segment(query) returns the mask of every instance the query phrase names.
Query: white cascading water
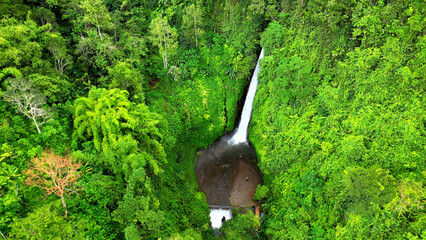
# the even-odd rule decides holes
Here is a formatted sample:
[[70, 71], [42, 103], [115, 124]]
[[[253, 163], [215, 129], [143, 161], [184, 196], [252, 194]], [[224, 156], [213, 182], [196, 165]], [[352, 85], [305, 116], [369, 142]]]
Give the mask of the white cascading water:
[[251, 117], [252, 110], [254, 98], [256, 93], [258, 82], [258, 76], [260, 69], [260, 61], [263, 57], [263, 47], [262, 49], [257, 62], [255, 70], [253, 74], [252, 78], [242, 111], [240, 122], [232, 137], [228, 141], [228, 143], [233, 145], [247, 142], [247, 135], [248, 127]]
[[[263, 49], [262, 49], [257, 62], [255, 70], [252, 77], [251, 81], [245, 101], [239, 124], [232, 137], [228, 140], [228, 144], [234, 145], [242, 143], [247, 143], [247, 134], [249, 122], [250, 122], [253, 105], [254, 98], [256, 93], [258, 82], [258, 76], [260, 69], [260, 61], [263, 57]], [[223, 222], [222, 220], [225, 216], [225, 222], [233, 217], [232, 216], [231, 209], [213, 207], [215, 208], [211, 208], [210, 216], [210, 220], [213, 228], [218, 229], [222, 226]]]
[[225, 221], [226, 221], [232, 218], [232, 216], [231, 209], [212, 208], [211, 207], [210, 217], [211, 225], [212, 223], [212, 228], [216, 228], [217, 229], [221, 227], [223, 223], [222, 218], [225, 217]]

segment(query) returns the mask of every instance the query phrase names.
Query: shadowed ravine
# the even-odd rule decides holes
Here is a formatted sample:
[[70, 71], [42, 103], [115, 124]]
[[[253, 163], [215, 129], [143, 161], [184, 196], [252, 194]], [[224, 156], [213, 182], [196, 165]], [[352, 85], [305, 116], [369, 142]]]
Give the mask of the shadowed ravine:
[[244, 208], [257, 206], [253, 199], [257, 185], [262, 183], [262, 177], [259, 169], [257, 165], [256, 153], [248, 141], [247, 136], [247, 131], [251, 116], [253, 102], [258, 82], [257, 79], [260, 68], [260, 61], [263, 57], [263, 48], [262, 50], [254, 72], [252, 78], [244, 104], [240, 121], [237, 127], [231, 135], [227, 135], [215, 143], [208, 149], [204, 150], [198, 159], [195, 166], [195, 170], [200, 188], [206, 195], [208, 204], [211, 206], [212, 211], [210, 215], [213, 227], [218, 229], [221, 225], [222, 214], [228, 221], [230, 216], [230, 207], [239, 207]]

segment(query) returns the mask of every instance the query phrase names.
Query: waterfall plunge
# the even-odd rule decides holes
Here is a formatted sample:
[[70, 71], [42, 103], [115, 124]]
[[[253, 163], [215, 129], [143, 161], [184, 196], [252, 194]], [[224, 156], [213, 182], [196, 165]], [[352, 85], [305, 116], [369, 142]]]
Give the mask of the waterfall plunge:
[[[250, 121], [254, 98], [256, 93], [258, 82], [258, 76], [260, 69], [260, 61], [263, 57], [263, 49], [262, 49], [254, 72], [252, 78], [248, 91], [244, 104], [242, 113], [240, 121], [232, 136], [227, 142], [229, 149], [230, 145], [237, 145], [243, 143], [247, 143], [247, 136], [248, 126]], [[232, 218], [231, 207], [225, 207], [215, 206], [209, 205], [211, 206], [210, 219], [212, 227], [217, 230], [221, 227], [223, 223], [222, 219], [224, 216], [226, 221]], [[233, 147], [239, 147], [237, 146], [231, 146], [232, 152], [236, 152]], [[222, 139], [220, 142], [225, 142], [226, 140]], [[196, 169], [197, 175], [197, 179], [199, 173]], [[240, 148], [245, 145], [239, 145]], [[227, 165], [229, 168], [229, 164], [224, 164]], [[253, 160], [253, 157], [249, 158]], [[261, 179], [260, 175], [258, 179]], [[254, 182], [254, 179], [250, 180]], [[240, 153], [237, 151], [238, 155]], [[224, 155], [220, 157], [223, 158]], [[198, 159], [197, 163], [200, 161]], [[216, 166], [216, 162], [214, 166]], [[200, 186], [203, 184], [202, 182]], [[255, 153], [254, 156], [255, 159]], [[201, 178], [204, 179], [204, 177]]]
[[223, 223], [222, 218], [224, 217], [226, 221], [232, 218], [232, 216], [231, 209], [213, 208], [211, 208], [210, 216], [210, 220], [212, 225], [212, 228], [219, 229], [222, 225]]
[[247, 143], [247, 135], [248, 127], [251, 117], [252, 110], [254, 98], [256, 93], [258, 82], [258, 76], [260, 69], [260, 61], [263, 57], [263, 47], [258, 59], [252, 78], [242, 111], [241, 118], [239, 124], [232, 137], [228, 141], [228, 143], [233, 145], [241, 143]]

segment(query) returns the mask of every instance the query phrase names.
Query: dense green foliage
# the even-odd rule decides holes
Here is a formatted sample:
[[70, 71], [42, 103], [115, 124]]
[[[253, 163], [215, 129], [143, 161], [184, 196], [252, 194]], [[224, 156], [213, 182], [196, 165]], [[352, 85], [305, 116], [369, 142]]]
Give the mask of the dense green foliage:
[[[203, 193], [199, 190], [193, 169], [197, 149], [208, 146], [224, 133], [233, 129], [238, 107], [261, 46], [265, 49], [249, 137], [259, 156], [259, 166], [264, 175], [264, 185], [255, 193], [265, 217], [261, 220], [252, 213], [239, 213], [223, 225], [221, 239], [426, 239], [425, 180], [426, 138], [425, 77], [426, 73], [425, 2], [418, 0], [371, 1], [269, 0], [222, 1], [218, 0], [133, 0], [47, 0], [37, 1], [5, 0], [0, 5], [0, 238], [27, 239], [208, 239], [216, 237], [209, 225], [209, 209]], [[28, 182], [32, 159], [42, 156], [43, 151], [52, 151], [59, 156], [68, 156], [78, 163], [78, 179], [66, 188], [66, 214], [60, 197]]]
[[[259, 14], [248, 12], [249, 2], [191, 1], [155, 1], [75, 0], [17, 1], [13, 0], [0, 4], [0, 197], [0, 231], [2, 236], [20, 239], [49, 239], [54, 238], [77, 239], [126, 239], [155, 238], [197, 239], [215, 236], [209, 228], [209, 209], [204, 196], [199, 190], [193, 170], [196, 150], [209, 145], [225, 132], [233, 129], [237, 106], [247, 83], [257, 55], [261, 30], [266, 20]], [[69, 154], [82, 165], [78, 171], [80, 178], [67, 188], [66, 203], [68, 215], [64, 216], [64, 208], [58, 196], [48, 194], [40, 187], [25, 184], [28, 177], [25, 170], [31, 167], [30, 160], [41, 155], [44, 150], [51, 150], [62, 156]]]
[[250, 138], [256, 148], [269, 193], [264, 200], [263, 210], [267, 213], [262, 226], [265, 236], [272, 239], [421, 239], [426, 237], [425, 187], [426, 131], [425, 86], [426, 63], [425, 36], [425, 5], [423, 1], [314, 1], [296, 2], [286, 1], [281, 5], [273, 5], [272, 0], [268, 6], [272, 13], [279, 12], [262, 35], [261, 43], [267, 52], [261, 70], [261, 75], [250, 132]]

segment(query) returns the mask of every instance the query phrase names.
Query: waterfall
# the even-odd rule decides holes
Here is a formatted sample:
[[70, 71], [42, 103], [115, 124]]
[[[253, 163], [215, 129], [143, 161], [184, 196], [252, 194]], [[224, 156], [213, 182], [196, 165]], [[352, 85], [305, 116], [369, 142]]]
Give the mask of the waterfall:
[[229, 208], [224, 209], [220, 208], [211, 208], [210, 216], [210, 220], [212, 225], [212, 228], [218, 229], [222, 226], [223, 222], [223, 218], [225, 218], [225, 222], [226, 221], [232, 218], [232, 216], [231, 209]]
[[229, 144], [236, 144], [243, 143], [247, 142], [247, 133], [252, 111], [253, 103], [257, 88], [258, 82], [258, 76], [260, 69], [260, 61], [263, 57], [263, 47], [258, 59], [252, 78], [242, 111], [241, 118], [239, 124], [232, 137], [228, 141]]

